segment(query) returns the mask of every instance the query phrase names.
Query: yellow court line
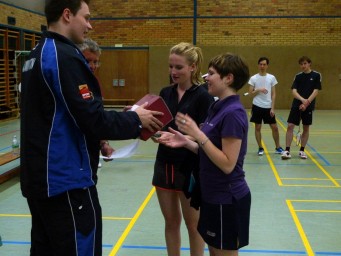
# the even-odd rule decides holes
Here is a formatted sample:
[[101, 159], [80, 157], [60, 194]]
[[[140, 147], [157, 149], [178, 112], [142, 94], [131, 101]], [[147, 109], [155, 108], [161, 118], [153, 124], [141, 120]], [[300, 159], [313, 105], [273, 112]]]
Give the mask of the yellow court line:
[[298, 202], [303, 203], [301, 202], [310, 203], [312, 202], [317, 203], [341, 203], [341, 200], [328, 200], [312, 199], [292, 199], [289, 201], [294, 202]]
[[298, 217], [295, 212], [294, 208], [290, 200], [286, 200], [286, 202], [288, 206], [290, 212], [297, 228], [303, 243], [306, 250], [308, 256], [313, 256], [315, 255], [309, 242], [301, 224]]
[[141, 205], [132, 219], [120, 237], [118, 241], [113, 248], [109, 255], [110, 256], [115, 256], [118, 251], [121, 247], [123, 243], [126, 238], [137, 220], [148, 203], [155, 192], [155, 187], [153, 187], [144, 201]]
[[[283, 180], [311, 180], [316, 181], [314, 180], [319, 181], [329, 181], [329, 179], [325, 178], [292, 178], [288, 177], [290, 178], [280, 178]], [[341, 178], [337, 179], [334, 180], [341, 180]]]
[[[340, 187], [340, 184], [326, 171], [316, 159], [312, 156], [310, 152], [306, 149], [305, 152], [310, 159], [311, 157], [311, 159], [320, 170], [325, 174], [336, 187]], [[286, 130], [282, 122], [277, 119], [276, 118], [278, 124], [279, 123], [283, 130]], [[297, 141], [295, 140], [297, 139], [293, 138], [294, 141]]]
[[283, 187], [306, 187], [321, 188], [337, 188], [336, 186], [332, 185], [324, 185], [308, 184], [284, 184]]
[[[279, 186], [296, 186], [294, 185], [284, 185], [280, 176], [279, 175], [277, 170], [271, 158], [263, 140], [262, 141], [262, 145], [264, 149], [267, 159], [272, 170]], [[327, 176], [328, 180], [329, 180], [337, 187], [341, 187], [339, 183], [336, 180], [336, 179], [331, 176], [317, 161], [310, 153], [307, 149], [305, 151], [306, 153], [320, 170]], [[276, 118], [277, 122], [282, 128], [285, 132], [286, 130], [286, 128], [281, 121]], [[296, 143], [296, 138], [293, 137], [293, 139]], [[325, 186], [320, 186], [323, 187], [327, 187]], [[317, 185], [313, 185], [311, 186], [315, 186]], [[254, 123], [253, 126], [255, 126]]]
[[316, 159], [312, 156], [308, 150], [305, 150], [306, 153], [316, 165], [330, 180], [336, 187], [340, 187], [340, 184], [328, 173]]
[[261, 142], [264, 149], [264, 151], [270, 166], [273, 172], [279, 186], [283, 186], [282, 180], [281, 179], [273, 162], [263, 140], [261, 141], [263, 142]]
[[[264, 149], [265, 154], [269, 163], [271, 170], [272, 170], [277, 182], [279, 186], [299, 186], [316, 187], [330, 187], [334, 188], [336, 186], [330, 186], [324, 185], [326, 186], [320, 185], [322, 186], [316, 185], [298, 184], [283, 184], [282, 180], [291, 179], [295, 180], [295, 178], [281, 178], [278, 173], [277, 169], [274, 164], [271, 157], [269, 152], [263, 140], [262, 141], [262, 146]], [[330, 179], [325, 179], [328, 180]]]
[[[269, 151], [268, 151], [266, 146], [263, 140], [261, 140], [262, 146], [264, 149], [265, 154], [268, 161], [271, 169], [273, 172], [277, 182], [279, 186], [283, 186], [282, 180], [281, 179], [273, 162], [271, 157], [270, 156]], [[255, 127], [255, 125], [253, 122], [253, 127]], [[250, 115], [250, 111], [248, 114]]]
[[0, 217], [31, 217], [31, 215], [29, 214], [0, 214]]

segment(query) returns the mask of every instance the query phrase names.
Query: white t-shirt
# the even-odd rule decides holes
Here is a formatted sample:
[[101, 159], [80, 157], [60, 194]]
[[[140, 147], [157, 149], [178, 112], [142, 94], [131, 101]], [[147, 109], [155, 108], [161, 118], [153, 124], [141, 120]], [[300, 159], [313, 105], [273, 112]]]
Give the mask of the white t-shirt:
[[256, 95], [253, 99], [253, 104], [259, 107], [264, 108], [271, 108], [272, 99], [271, 98], [271, 91], [272, 87], [276, 85], [278, 83], [274, 75], [270, 74], [267, 74], [263, 76], [259, 74], [256, 74], [251, 77], [249, 81], [249, 85], [253, 86], [255, 90], [259, 88], [266, 88], [267, 92], [269, 93], [265, 94], [261, 92]]

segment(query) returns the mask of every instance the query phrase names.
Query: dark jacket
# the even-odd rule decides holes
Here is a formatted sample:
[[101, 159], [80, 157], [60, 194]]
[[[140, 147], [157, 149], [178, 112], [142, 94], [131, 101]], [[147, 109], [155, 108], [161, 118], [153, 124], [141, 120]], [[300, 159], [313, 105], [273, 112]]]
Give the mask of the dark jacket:
[[46, 31], [39, 43], [32, 51], [23, 68], [21, 103], [21, 187], [23, 196], [33, 198], [44, 198], [54, 196], [72, 189], [89, 187], [95, 185], [97, 181], [97, 168], [99, 159], [100, 139], [107, 139], [116, 140], [123, 139], [131, 139], [139, 136], [141, 128], [141, 123], [136, 112], [119, 113], [114, 111], [104, 111], [100, 89], [97, 79], [90, 70], [84, 57], [78, 48], [68, 39], [58, 34]]
[[[214, 101], [213, 97], [209, 95], [207, 89], [202, 86], [194, 85], [185, 92], [179, 103], [178, 101], [177, 84], [165, 87], [160, 91], [160, 95], [164, 100], [172, 114], [175, 117], [178, 112], [185, 114], [187, 114], [195, 121], [198, 126], [204, 122], [207, 116], [207, 112], [210, 106]], [[196, 158], [196, 154], [184, 148], [171, 148], [166, 146], [160, 143], [159, 145], [156, 158], [160, 161], [168, 163], [176, 163], [191, 162], [192, 157]], [[162, 129], [167, 131], [169, 127], [178, 130], [176, 123], [174, 118], [168, 125]]]

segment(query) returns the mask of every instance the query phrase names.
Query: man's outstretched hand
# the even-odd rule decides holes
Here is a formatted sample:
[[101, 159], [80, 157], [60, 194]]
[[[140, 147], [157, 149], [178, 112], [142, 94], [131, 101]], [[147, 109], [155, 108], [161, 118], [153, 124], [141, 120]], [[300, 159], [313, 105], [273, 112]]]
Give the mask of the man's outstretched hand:
[[163, 123], [157, 118], [158, 116], [160, 117], [164, 115], [162, 112], [149, 110], [145, 109], [146, 106], [148, 106], [148, 102], [147, 102], [135, 109], [135, 111], [138, 115], [142, 124], [142, 127], [147, 129], [152, 132], [155, 132], [161, 130], [163, 126]]

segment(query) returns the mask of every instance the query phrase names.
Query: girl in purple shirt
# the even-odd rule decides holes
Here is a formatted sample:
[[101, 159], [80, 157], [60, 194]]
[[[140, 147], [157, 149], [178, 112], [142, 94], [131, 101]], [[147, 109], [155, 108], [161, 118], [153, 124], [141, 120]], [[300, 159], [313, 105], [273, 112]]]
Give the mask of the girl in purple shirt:
[[205, 78], [208, 84], [208, 91], [211, 95], [220, 98], [209, 109], [208, 116], [203, 126], [199, 128], [189, 115], [178, 113], [176, 117], [176, 123], [181, 133], [170, 128], [170, 132], [162, 132], [159, 142], [171, 147], [184, 147], [200, 155], [200, 182], [202, 197], [198, 230], [208, 246], [211, 256], [233, 256], [238, 255], [238, 249], [249, 244], [249, 223], [250, 217], [251, 195], [249, 188], [245, 180], [245, 173], [243, 169], [243, 164], [247, 149], [248, 120], [247, 115], [237, 93], [247, 82], [249, 78], [249, 68], [242, 58], [235, 54], [228, 53], [217, 56], [210, 61], [208, 76]]

